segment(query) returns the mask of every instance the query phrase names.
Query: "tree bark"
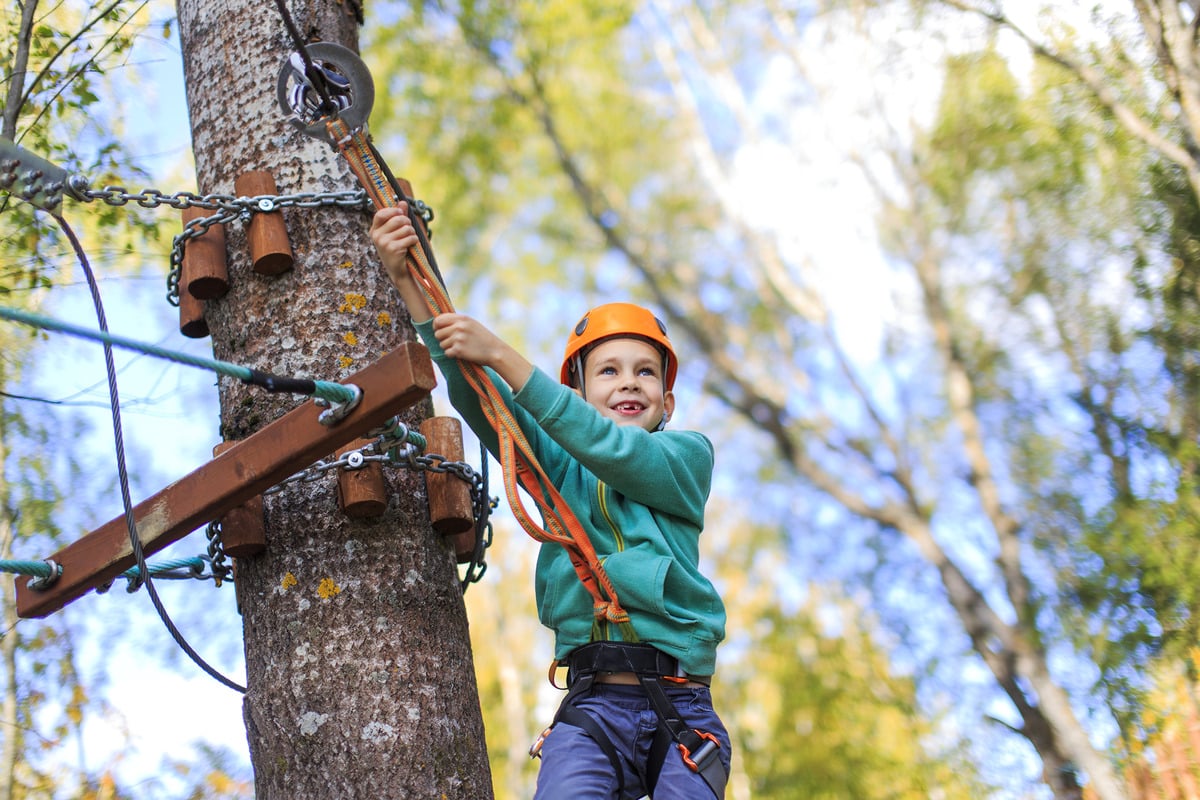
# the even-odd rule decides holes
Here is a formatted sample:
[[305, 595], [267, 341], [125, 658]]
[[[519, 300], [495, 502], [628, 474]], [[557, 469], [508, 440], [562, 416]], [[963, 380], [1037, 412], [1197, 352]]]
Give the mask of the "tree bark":
[[[265, 498], [266, 551], [237, 563], [236, 588], [243, 619], [247, 672], [244, 712], [258, 800], [350, 797], [491, 798], [492, 792], [466, 617], [452, 550], [429, 526], [422, 475], [389, 469], [390, 502], [382, 518], [353, 520], [338, 511], [335, 476], [294, 484]], [[294, 269], [274, 277], [252, 271], [245, 225], [227, 225], [230, 292], [206, 306], [215, 357], [276, 374], [340, 381], [413, 335], [403, 308], [379, 268], [366, 233], [369, 217], [361, 212], [325, 208], [284, 210], [295, 259]], [[280, 194], [358, 189], [348, 169], [326, 144], [307, 138], [289, 126], [275, 100], [276, 74], [294, 47], [275, 4], [242, 0], [177, 0], [197, 176], [201, 193], [234, 193], [235, 178], [253, 169], [272, 172]], [[220, 382], [221, 434], [225, 440], [242, 439], [297, 405], [296, 397], [273, 395], [224, 379]], [[358, 49], [353, 4], [334, 0], [302, 0], [288, 5], [301, 35]], [[430, 413], [428, 401], [400, 415], [411, 428]]]

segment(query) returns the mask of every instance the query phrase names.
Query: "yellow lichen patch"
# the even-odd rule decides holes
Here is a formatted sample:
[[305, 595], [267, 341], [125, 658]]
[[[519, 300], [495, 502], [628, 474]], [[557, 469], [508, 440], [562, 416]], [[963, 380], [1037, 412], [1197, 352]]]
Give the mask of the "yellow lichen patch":
[[377, 322], [380, 327], [386, 327], [392, 324], [392, 317], [388, 312], [384, 311], [377, 314]]
[[323, 599], [328, 599], [340, 593], [341, 589], [332, 578], [326, 577], [321, 580], [317, 590], [318, 595]]
[[287, 572], [284, 576], [281, 582], [282, 589], [286, 590], [294, 587], [299, 584], [296, 578], [291, 572]]
[[336, 269], [349, 269], [353, 267], [353, 263], [349, 260], [346, 260], [336, 265]]
[[358, 344], [358, 339], [355, 333], [351, 331], [347, 331], [347, 332], [343, 334], [343, 339], [348, 345], [353, 346]]
[[355, 313], [361, 310], [365, 307], [367, 301], [364, 295], [356, 293], [345, 293], [343, 302], [339, 308], [339, 312], [346, 312]]
[[347, 369], [353, 364], [354, 360], [353, 358], [346, 356], [340, 356], [338, 360], [340, 368]]

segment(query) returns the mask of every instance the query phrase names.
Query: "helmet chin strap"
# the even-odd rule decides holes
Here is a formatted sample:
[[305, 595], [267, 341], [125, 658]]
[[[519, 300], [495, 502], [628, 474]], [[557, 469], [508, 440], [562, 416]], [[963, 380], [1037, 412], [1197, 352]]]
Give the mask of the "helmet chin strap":
[[665, 413], [655, 429], [656, 432], [664, 430], [669, 420], [670, 415]]
[[572, 360], [572, 369], [575, 375], [577, 383], [576, 387], [579, 391], [581, 396], [586, 399], [586, 394], [584, 388], [583, 358], [581, 354], [576, 354]]

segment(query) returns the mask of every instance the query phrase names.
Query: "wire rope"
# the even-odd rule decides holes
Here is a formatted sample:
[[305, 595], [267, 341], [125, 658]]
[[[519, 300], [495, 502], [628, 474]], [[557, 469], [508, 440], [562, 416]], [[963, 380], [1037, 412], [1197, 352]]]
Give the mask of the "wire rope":
[[[105, 340], [103, 344], [112, 418], [119, 483], [126, 525], [132, 550], [140, 577], [162, 622], [177, 644], [201, 669], [224, 685], [244, 694], [246, 689], [213, 667], [194, 650], [171, 619], [159, 596], [148, 568], [133, 512], [120, 412], [120, 403], [113, 352], [114, 342]], [[59, 213], [52, 211], [51, 215], [67, 237], [85, 274], [100, 328], [107, 334], [108, 326], [98, 285], [86, 254], [74, 231]]]

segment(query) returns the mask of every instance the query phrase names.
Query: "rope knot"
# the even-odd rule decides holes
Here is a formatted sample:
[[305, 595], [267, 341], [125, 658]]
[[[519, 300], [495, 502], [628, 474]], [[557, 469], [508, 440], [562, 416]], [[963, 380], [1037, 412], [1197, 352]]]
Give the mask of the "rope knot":
[[596, 618], [618, 625], [623, 625], [631, 622], [629, 615], [619, 604], [606, 600], [597, 600], [594, 604], [594, 614]]

